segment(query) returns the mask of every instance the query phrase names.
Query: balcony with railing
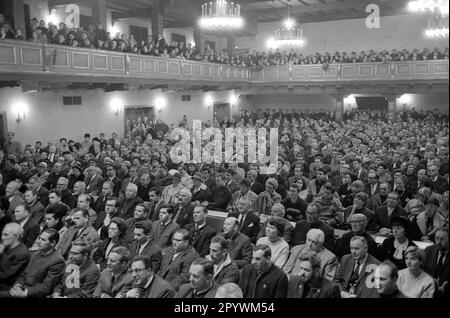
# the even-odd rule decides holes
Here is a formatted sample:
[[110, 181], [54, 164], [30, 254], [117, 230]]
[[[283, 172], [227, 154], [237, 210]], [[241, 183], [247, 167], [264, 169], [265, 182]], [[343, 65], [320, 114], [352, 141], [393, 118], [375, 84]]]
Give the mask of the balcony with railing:
[[409, 61], [405, 62], [375, 63], [331, 64], [326, 68], [321, 65], [308, 65], [276, 66], [266, 67], [259, 71], [253, 71], [248, 68], [186, 60], [164, 58], [151, 56], [54, 45], [45, 45], [28, 42], [3, 40], [0, 43], [0, 74], [3, 80], [17, 80], [36, 77], [40, 80], [49, 80], [56, 81], [60, 78], [66, 78], [88, 80], [93, 82], [130, 81], [136, 80], [141, 82], [150, 81], [170, 82], [174, 81], [192, 84], [203, 84], [207, 83], [218, 84], [244, 84], [248, 86], [260, 83], [300, 83], [323, 82], [331, 83], [374, 82], [380, 81], [385, 82], [424, 81], [435, 80], [448, 82], [449, 74], [449, 60]]

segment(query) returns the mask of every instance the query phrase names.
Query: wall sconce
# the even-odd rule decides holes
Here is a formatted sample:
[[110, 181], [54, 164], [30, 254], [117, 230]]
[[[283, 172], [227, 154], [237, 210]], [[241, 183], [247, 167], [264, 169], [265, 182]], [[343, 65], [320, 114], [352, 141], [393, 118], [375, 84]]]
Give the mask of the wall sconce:
[[162, 113], [162, 112], [166, 106], [167, 102], [165, 98], [162, 96], [160, 96], [156, 98], [154, 103], [155, 103], [156, 110], [160, 113]]
[[120, 112], [121, 114], [123, 111], [123, 107], [121, 105], [117, 104], [116, 107], [115, 115], [118, 116]]
[[25, 103], [17, 103], [15, 106], [14, 104], [13, 111], [16, 115], [17, 113], [16, 122], [19, 123], [26, 118], [27, 106]]
[[204, 99], [204, 102], [208, 109], [209, 111], [211, 107], [214, 103], [214, 101], [211, 95], [206, 95]]
[[409, 105], [411, 102], [411, 96], [407, 94], [403, 94], [400, 98], [400, 101], [403, 106], [404, 107], [406, 107], [408, 103]]

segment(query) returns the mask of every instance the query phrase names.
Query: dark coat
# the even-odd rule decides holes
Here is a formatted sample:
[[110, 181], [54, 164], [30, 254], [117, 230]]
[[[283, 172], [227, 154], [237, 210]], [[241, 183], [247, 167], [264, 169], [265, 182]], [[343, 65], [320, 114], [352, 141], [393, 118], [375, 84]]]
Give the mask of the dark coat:
[[194, 247], [197, 252], [200, 256], [200, 257], [204, 257], [209, 254], [209, 248], [211, 240], [216, 234], [215, 230], [211, 226], [207, 224], [197, 231], [195, 229], [195, 224], [193, 223], [187, 225], [185, 229], [189, 231], [189, 244]]
[[155, 221], [152, 225], [152, 237], [154, 241], [160, 248], [164, 248], [168, 247], [172, 245], [171, 239], [173, 234], [179, 227], [179, 225], [173, 221], [171, 222], [163, 228], [162, 228], [160, 219], [159, 221]]
[[48, 253], [44, 254], [40, 251], [33, 254], [24, 272], [18, 278], [17, 283], [22, 284], [26, 290], [28, 288], [28, 297], [33, 298], [44, 298], [47, 296], [51, 295], [54, 288], [59, 282], [62, 276], [65, 265], [65, 262], [59, 251], [53, 250]]
[[185, 283], [189, 282], [190, 273], [189, 272], [190, 266], [194, 259], [199, 257], [198, 253], [197, 253], [193, 247], [189, 246], [185, 251], [179, 253], [179, 255], [172, 261], [175, 252], [172, 246], [162, 251], [162, 255], [163, 257], [160, 270], [157, 274], [167, 281], [173, 286], [175, 290], [178, 290], [181, 285]]
[[142, 199], [136, 196], [135, 198], [129, 199], [124, 199], [119, 207], [118, 212], [118, 216], [124, 219], [129, 219], [127, 218], [133, 217], [135, 208], [139, 203], [143, 203]]
[[229, 187], [223, 186], [217, 186], [213, 189], [212, 190], [210, 199], [208, 203], [208, 208], [213, 210], [224, 211], [225, 211], [228, 203], [231, 199], [232, 198], [232, 194], [228, 188]]
[[[406, 266], [404, 258], [404, 256], [402, 260], [395, 259], [393, 256], [396, 250], [394, 246], [394, 243], [395, 239], [393, 235], [384, 240], [382, 244], [378, 247], [377, 258], [382, 262], [386, 260], [388, 260], [392, 262], [397, 266], [398, 270], [400, 270], [406, 268]], [[410, 239], [407, 246], [416, 246]]]
[[288, 291], [287, 298], [341, 298], [339, 286], [325, 278], [321, 276], [314, 279], [310, 283], [310, 288], [307, 294], [305, 296], [304, 284], [300, 282], [300, 277], [297, 275], [291, 275], [290, 278]]
[[175, 292], [172, 286], [166, 281], [160, 277], [154, 274], [152, 282], [150, 284], [147, 288], [141, 288], [140, 291], [139, 298], [173, 298]]
[[220, 286], [226, 283], [233, 283], [238, 284], [239, 280], [239, 269], [236, 264], [231, 261], [228, 257], [223, 266], [219, 271], [214, 273], [213, 279], [216, 284]]
[[19, 275], [23, 272], [27, 265], [30, 259], [30, 255], [28, 251], [28, 248], [25, 244], [21, 243], [12, 249], [6, 248], [2, 254], [0, 254], [0, 289], [8, 289], [13, 286], [17, 279]]
[[[249, 238], [249, 237], [239, 232], [232, 237], [232, 238], [228, 240], [228, 252], [232, 260], [238, 267], [240, 269], [246, 265], [251, 263], [252, 259], [253, 251], [253, 247]], [[226, 238], [225, 233], [220, 233], [220, 235]]]
[[249, 264], [243, 267], [240, 277], [239, 285], [242, 290], [244, 298], [286, 298], [288, 289], [288, 278], [286, 274], [271, 262], [269, 268], [259, 276], [254, 264]]
[[131, 275], [126, 268], [115, 281], [112, 285], [112, 278], [113, 274], [110, 270], [106, 268], [101, 272], [99, 280], [93, 295], [93, 298], [100, 298], [104, 293], [106, 298], [111, 298], [115, 297], [119, 295], [122, 297], [131, 289], [133, 283], [133, 279]]
[[[251, 243], [256, 244], [260, 230], [260, 220], [259, 216], [258, 216], [252, 212], [248, 212], [244, 220], [244, 223], [241, 225], [240, 230], [241, 233], [244, 234], [250, 238], [251, 242]], [[239, 213], [237, 212], [233, 212], [228, 214], [228, 217], [234, 217], [238, 219], [239, 219]]]
[[28, 207], [30, 214], [30, 218], [34, 219], [38, 225], [39, 224], [43, 221], [43, 219], [45, 212], [45, 208], [42, 204], [41, 202], [37, 201], [32, 206], [28, 206]]
[[[107, 267], [106, 266], [107, 259], [108, 255], [106, 253], [107, 248], [111, 240], [108, 236], [106, 239], [102, 240], [102, 241], [99, 247], [95, 251], [93, 255], [93, 261], [100, 266], [100, 270], [102, 270]], [[128, 248], [129, 244], [122, 238], [117, 241], [110, 250], [110, 252], [113, 248], [121, 246]]]
[[150, 257], [152, 261], [153, 267], [153, 272], [156, 273], [158, 272], [161, 266], [162, 259], [161, 248], [152, 241], [149, 241], [148, 243], [139, 254], [138, 251], [138, 245], [137, 241], [133, 241], [131, 244], [129, 249], [130, 253], [130, 260], [133, 260], [135, 256], [142, 255], [146, 255]]
[[155, 204], [151, 204], [150, 209], [149, 218], [151, 221], [155, 221], [159, 220], [159, 212], [163, 205], [163, 203], [161, 200], [159, 203]]
[[375, 210], [375, 214], [374, 218], [373, 227], [375, 231], [379, 231], [380, 229], [384, 227], [390, 229], [392, 225], [391, 222], [392, 218], [397, 217], [407, 217], [407, 214], [405, 210], [399, 206], [396, 207], [390, 217], [388, 215], [388, 210], [387, 206], [383, 206]]
[[[351, 238], [352, 238], [357, 235], [353, 232], [352, 231], [345, 233], [337, 240], [336, 245], [335, 254], [340, 261], [341, 257], [347, 254], [350, 254], [350, 244]], [[359, 234], [359, 236], [363, 236], [366, 240], [368, 244], [368, 253], [376, 258], [378, 253], [378, 248], [377, 244], [371, 235], [366, 232]]]
[[324, 247], [330, 251], [334, 251], [334, 244], [335, 246], [334, 237], [334, 231], [332, 227], [325, 223], [321, 221], [317, 223], [313, 224], [309, 224], [306, 220], [302, 220], [297, 222], [295, 226], [293, 235], [292, 240], [292, 246], [304, 244], [306, 243], [306, 235], [310, 229], [315, 228], [322, 230], [325, 234], [325, 238]]
[[181, 285], [179, 290], [176, 294], [174, 298], [215, 298], [218, 286], [216, 283], [213, 283], [210, 289], [198, 296], [194, 295], [194, 290], [189, 282], [188, 283]]
[[448, 251], [445, 258], [440, 271], [436, 272], [436, 268], [438, 260], [438, 248], [435, 244], [425, 249], [425, 256], [426, 254], [424, 265], [424, 270], [431, 276], [438, 280], [440, 287], [444, 282], [449, 281], [449, 274], [450, 270], [449, 265], [449, 256]]
[[59, 293], [63, 296], [70, 298], [91, 298], [97, 285], [100, 275], [100, 271], [94, 262], [90, 258], [87, 262], [80, 267], [78, 275], [75, 274], [76, 268], [75, 270], [74, 265], [67, 265], [65, 269], [64, 273], [60, 282], [55, 288], [54, 293]]
[[39, 235], [40, 233], [40, 227], [36, 220], [30, 217], [27, 221], [23, 226], [24, 233], [23, 234], [23, 238], [22, 240], [25, 245], [29, 248], [31, 247]]
[[186, 228], [187, 225], [193, 223], [193, 218], [194, 204], [190, 203], [188, 204], [183, 206], [179, 205], [174, 215], [174, 219], [176, 223], [181, 227], [179, 228]]
[[255, 182], [251, 185], [250, 190], [252, 191], [256, 194], [258, 195], [265, 190], [264, 186], [262, 184], [258, 182]]

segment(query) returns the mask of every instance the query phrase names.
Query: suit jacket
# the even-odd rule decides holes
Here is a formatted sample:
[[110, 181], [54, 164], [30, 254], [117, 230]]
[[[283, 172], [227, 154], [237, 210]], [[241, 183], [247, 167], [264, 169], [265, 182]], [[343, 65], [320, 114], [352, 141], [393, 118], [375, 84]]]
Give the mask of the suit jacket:
[[156, 273], [158, 272], [161, 266], [162, 259], [161, 248], [152, 241], [149, 241], [145, 247], [144, 247], [140, 253], [139, 253], [138, 249], [138, 245], [137, 241], [133, 241], [131, 244], [129, 249], [130, 253], [130, 259], [133, 260], [135, 256], [142, 255], [146, 255], [150, 257], [152, 261], [153, 267], [153, 272]]
[[[232, 237], [233, 238], [228, 239], [228, 252], [232, 261], [237, 265], [239, 269], [252, 262], [253, 248], [249, 237], [239, 232]], [[224, 237], [227, 238], [224, 232], [219, 234]]]
[[215, 298], [216, 293], [219, 286], [215, 283], [212, 284], [211, 288], [210, 288], [205, 292], [207, 293], [203, 293], [200, 295], [194, 295], [194, 290], [189, 282], [180, 286], [180, 287], [179, 291], [175, 294], [174, 298]]
[[[321, 271], [320, 276], [327, 279], [331, 282], [334, 278], [335, 274], [338, 264], [336, 256], [328, 250], [324, 248], [322, 251], [317, 254], [321, 262]], [[289, 274], [298, 275], [300, 268], [299, 269], [300, 264], [299, 257], [300, 253], [306, 248], [306, 244], [302, 245], [294, 246], [292, 249], [288, 260], [283, 267], [284, 272], [289, 275]]]
[[155, 221], [159, 220], [159, 212], [164, 203], [162, 200], [159, 203], [155, 204], [152, 203], [149, 210], [150, 210], [149, 218], [151, 221]]
[[250, 190], [252, 191], [256, 194], [258, 195], [265, 190], [264, 186], [262, 184], [258, 182], [255, 182], [251, 185]]
[[[213, 279], [215, 283], [219, 286], [220, 286], [226, 283], [233, 283], [238, 284], [239, 278], [239, 269], [236, 264], [232, 262], [232, 261], [228, 254], [227, 257], [225, 261], [214, 271]], [[210, 255], [209, 255], [205, 258], [212, 261], [212, 259]]]
[[[362, 268], [360, 272], [359, 276], [355, 283], [355, 293], [357, 298], [373, 298], [377, 296], [377, 292], [373, 283], [374, 276], [373, 274], [376, 268], [380, 263], [378, 260], [369, 254], [368, 253], [367, 259]], [[339, 284], [341, 290], [348, 292], [350, 288], [349, 283], [352, 274], [356, 264], [354, 258], [350, 253], [342, 257], [340, 265], [336, 273], [334, 281], [335, 283]]]
[[375, 214], [374, 218], [373, 227], [375, 231], [379, 231], [382, 227], [388, 228], [390, 229], [392, 224], [391, 223], [392, 218], [401, 216], [402, 217], [407, 217], [407, 214], [405, 210], [399, 206], [396, 207], [389, 218], [388, 214], [388, 210], [387, 206], [383, 206], [375, 210]]
[[133, 182], [130, 182], [133, 180], [129, 177], [123, 179], [121, 187], [120, 186], [119, 196], [124, 197], [125, 197], [125, 192], [127, 187], [129, 183], [132, 183], [137, 185], [139, 180], [138, 177], [134, 178]]
[[55, 287], [59, 282], [63, 274], [63, 270], [65, 266], [64, 260], [58, 250], [51, 250], [49, 253], [45, 254], [40, 251], [37, 252], [32, 255], [28, 264], [24, 272], [19, 277], [16, 283], [22, 284], [26, 290], [28, 288], [28, 297], [33, 298], [43, 298], [50, 295]]
[[354, 177], [355, 175], [356, 180], [359, 180], [363, 182], [363, 183], [367, 183], [368, 175], [368, 171], [364, 168], [363, 167], [360, 174], [358, 178], [358, 171], [353, 171]]
[[[95, 263], [99, 265], [100, 270], [103, 270], [106, 266], [107, 258], [109, 254], [107, 254], [107, 249], [112, 239], [108, 237], [103, 240], [102, 240], [100, 245], [95, 251], [93, 254], [93, 259]], [[128, 248], [129, 244], [122, 238], [117, 241], [109, 251], [116, 247], [122, 246]]]
[[319, 276], [319, 277], [313, 279], [310, 283], [310, 288], [307, 294], [305, 294], [304, 284], [300, 282], [300, 277], [297, 275], [291, 275], [289, 283], [287, 298], [341, 298], [340, 293], [339, 286], [324, 277]]
[[171, 240], [173, 234], [179, 227], [179, 225], [173, 221], [163, 228], [162, 228], [160, 219], [152, 224], [152, 237], [154, 242], [161, 248], [165, 248], [171, 246], [172, 243]]
[[189, 244], [196, 250], [200, 257], [204, 257], [209, 254], [209, 248], [211, 240], [216, 234], [215, 230], [209, 225], [205, 224], [201, 229], [197, 230], [195, 228], [195, 224], [193, 223], [187, 225], [185, 229], [189, 231]]
[[119, 207], [118, 212], [118, 216], [124, 219], [129, 219], [127, 218], [133, 217], [135, 208], [137, 204], [143, 203], [142, 199], [136, 196], [135, 198], [129, 199], [124, 199]]
[[102, 297], [107, 298], [113, 298], [117, 296], [121, 298], [125, 297], [126, 292], [130, 290], [132, 286], [133, 282], [133, 278], [126, 268], [121, 272], [115, 280], [113, 285], [112, 280], [113, 274], [110, 270], [106, 268], [101, 272], [99, 280], [93, 295], [93, 298], [101, 298], [102, 294], [106, 294]]
[[23, 234], [23, 238], [22, 240], [25, 245], [29, 248], [31, 247], [38, 236], [39, 236], [40, 232], [40, 227], [38, 223], [32, 218], [30, 217], [27, 221], [23, 226], [24, 233]]
[[425, 249], [425, 256], [426, 254], [424, 265], [424, 269], [427, 273], [438, 281], [439, 286], [442, 286], [444, 282], [449, 281], [449, 274], [450, 270], [449, 263], [449, 256], [448, 251], [445, 258], [440, 271], [436, 271], [436, 268], [438, 260], [438, 248], [435, 244]]
[[112, 179], [107, 178], [106, 180], [108, 180], [112, 181], [113, 185], [113, 193], [115, 197], [118, 197], [119, 195], [122, 183], [122, 182], [123, 181], [116, 176]]
[[240, 187], [236, 181], [232, 180], [228, 182], [227, 186], [230, 191], [232, 194], [235, 193], [235, 192], [240, 190]]
[[40, 187], [37, 194], [38, 201], [40, 201], [44, 207], [47, 207], [49, 203], [49, 193], [48, 189], [44, 187]]
[[240, 277], [239, 285], [243, 293], [243, 298], [286, 298], [288, 289], [288, 278], [286, 274], [274, 264], [270, 263], [269, 268], [259, 276], [254, 264], [248, 264], [242, 269]]
[[172, 246], [161, 251], [163, 257], [160, 270], [157, 274], [167, 281], [173, 286], [175, 290], [178, 290], [181, 285], [185, 283], [189, 282], [190, 273], [189, 272], [190, 266], [193, 260], [199, 256], [193, 247], [189, 246], [185, 251], [179, 253], [175, 259], [173, 259], [175, 252]]
[[157, 275], [154, 275], [153, 278], [152, 282], [150, 284], [147, 288], [140, 288], [140, 294], [139, 298], [173, 298], [175, 293], [175, 292], [173, 288], [169, 283]]
[[306, 236], [309, 230], [313, 228], [319, 229], [323, 231], [325, 235], [325, 239], [324, 246], [327, 250], [333, 251], [335, 246], [334, 237], [334, 231], [332, 227], [322, 221], [314, 224], [310, 224], [305, 220], [301, 220], [296, 223], [294, 230], [292, 241], [292, 246], [304, 244], [306, 243]]
[[97, 285], [100, 275], [100, 271], [93, 261], [92, 259], [88, 259], [87, 262], [80, 267], [76, 267], [70, 264], [66, 266], [64, 273], [59, 284], [54, 289], [53, 293], [59, 293], [63, 296], [70, 298], [91, 298]]
[[7, 210], [9, 217], [10, 215], [11, 219], [15, 219], [14, 216], [14, 212], [16, 207], [20, 205], [25, 205], [26, 207], [26, 203], [23, 198], [19, 195], [14, 195], [11, 201], [10, 200], [10, 205], [8, 211]]
[[[391, 237], [386, 238], [383, 242], [378, 248], [377, 254], [377, 258], [381, 261], [389, 260], [395, 264], [399, 270], [406, 268], [404, 257], [403, 258], [399, 260], [393, 257], [396, 250], [395, 246], [394, 248], [394, 243], [395, 239], [393, 235], [389, 236]], [[408, 247], [413, 246], [417, 246], [410, 240], [408, 240]]]
[[37, 224], [40, 224], [43, 220], [43, 219], [45, 212], [45, 208], [42, 204], [41, 202], [37, 201], [32, 206], [28, 206], [30, 214], [30, 217], [35, 220]]
[[137, 220], [133, 217], [132, 217], [126, 220], [127, 227], [127, 230], [125, 236], [125, 240], [129, 243], [131, 244], [134, 240], [134, 233], [135, 225], [138, 223], [150, 223], [150, 227], [152, 226], [152, 222], [151, 221], [147, 219], [143, 219]]
[[[60, 241], [57, 247], [61, 253], [64, 257], [68, 254], [69, 250], [77, 232], [76, 226], [70, 226], [67, 230], [62, 238], [60, 238]], [[82, 230], [80, 234], [76, 238], [76, 240], [84, 240], [92, 245], [94, 249], [100, 246], [101, 243], [98, 232], [91, 226], [88, 226]]]
[[[106, 197], [102, 195], [100, 195], [95, 201], [92, 206], [92, 209], [98, 213], [105, 210], [106, 200], [107, 202], [108, 197]], [[113, 195], [109, 196], [112, 197], [112, 196]]]
[[179, 228], [184, 228], [189, 224], [193, 223], [193, 218], [194, 204], [190, 203], [188, 204], [183, 206], [179, 205], [177, 208], [174, 218], [175, 222], [181, 227]]
[[[259, 216], [258, 216], [252, 212], [247, 212], [247, 214], [244, 220], [243, 225], [242, 223], [240, 227], [240, 231], [243, 235], [244, 234], [250, 238], [251, 242], [251, 243], [256, 244], [257, 239], [260, 231], [260, 220]], [[235, 212], [233, 212], [228, 214], [228, 217], [234, 217], [238, 219], [239, 219], [239, 213]]]
[[28, 251], [28, 248], [25, 244], [21, 243], [13, 248], [5, 248], [4, 252], [0, 256], [0, 290], [4, 289], [8, 289], [13, 286], [15, 282], [19, 275], [23, 272], [27, 265], [30, 259], [30, 255]]
[[446, 180], [446, 179], [440, 176], [438, 176], [436, 181], [432, 181], [432, 190], [437, 193], [440, 194], [441, 194], [444, 192], [449, 190], [449, 185]]
[[376, 194], [370, 198], [366, 206], [369, 209], [373, 211], [382, 206], [386, 205], [386, 199], [383, 201], [379, 193]]

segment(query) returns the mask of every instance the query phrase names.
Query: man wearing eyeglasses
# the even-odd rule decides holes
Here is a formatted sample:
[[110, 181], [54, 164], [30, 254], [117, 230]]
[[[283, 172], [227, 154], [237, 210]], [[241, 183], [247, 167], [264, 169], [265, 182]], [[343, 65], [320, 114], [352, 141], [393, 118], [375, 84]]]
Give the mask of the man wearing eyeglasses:
[[379, 186], [379, 193], [372, 196], [369, 201], [367, 206], [370, 210], [374, 211], [378, 208], [387, 204], [387, 199], [389, 191], [390, 193], [391, 187], [389, 183], [381, 183]]
[[165, 280], [155, 274], [152, 268], [153, 263], [150, 257], [146, 255], [139, 255], [134, 258], [131, 267], [131, 272], [133, 279], [133, 283], [132, 288], [126, 294], [126, 298], [171, 298], [174, 296], [175, 292], [172, 286]]
[[100, 271], [91, 258], [92, 249], [90, 244], [81, 240], [79, 240], [72, 243], [64, 273], [59, 283], [55, 288], [52, 295], [52, 298], [90, 298], [95, 290], [100, 275]]

